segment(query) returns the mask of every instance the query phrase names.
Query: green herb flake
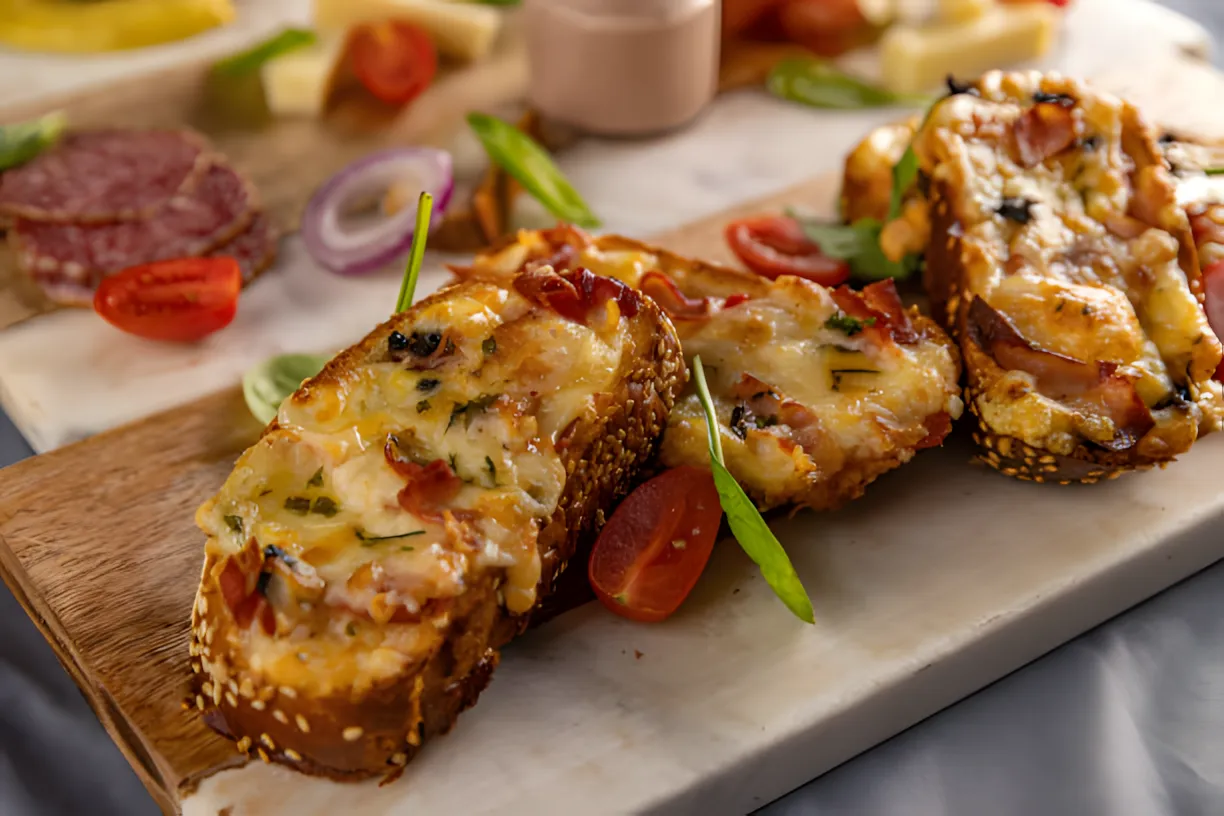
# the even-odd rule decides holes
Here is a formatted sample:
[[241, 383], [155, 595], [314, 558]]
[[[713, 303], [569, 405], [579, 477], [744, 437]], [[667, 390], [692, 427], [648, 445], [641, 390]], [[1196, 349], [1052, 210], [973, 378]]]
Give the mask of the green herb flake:
[[919, 163], [911, 142], [898, 162], [893, 168], [893, 186], [891, 194], [888, 220], [892, 220], [900, 216], [905, 193], [913, 186], [917, 179], [919, 170]]
[[242, 517], [237, 515], [225, 515], [224, 520], [226, 524], [231, 531], [240, 535], [244, 533], [244, 523]]
[[310, 510], [311, 513], [324, 516], [330, 518], [335, 516], [339, 511], [339, 507], [333, 499], [325, 496], [316, 498]]
[[503, 169], [554, 216], [577, 226], [590, 229], [599, 227], [601, 223], [542, 146], [515, 126], [495, 117], [479, 113], [470, 113], [467, 122], [484, 147], [491, 160]]
[[448, 431], [461, 416], [465, 419], [465, 427], [469, 427], [474, 417], [487, 409], [500, 399], [501, 394], [483, 395], [465, 403], [457, 403], [453, 406], [447, 426]]
[[487, 356], [493, 355], [497, 349], [496, 337], [490, 336], [483, 341], [482, 348], [483, 353]]
[[724, 465], [719, 427], [700, 359], [699, 355], [693, 359], [693, 373], [698, 395], [706, 416], [711, 466], [720, 501], [734, 536], [751, 559], [758, 565], [765, 580], [788, 608], [799, 618], [808, 623], [814, 623], [814, 612], [809, 597], [785, 550], [767, 525], [754, 504]]
[[354, 530], [356, 537], [362, 542], [362, 547], [370, 547], [382, 542], [407, 538], [425, 534], [424, 530], [411, 531], [406, 533], [386, 536], [370, 536], [359, 528]]
[[423, 414], [429, 411], [431, 405], [429, 400], [421, 400], [416, 403], [416, 412], [419, 414]]
[[323, 486], [323, 469], [321, 466], [312, 476], [307, 483], [307, 488], [317, 488]]
[[487, 455], [485, 459], [486, 468], [492, 480], [493, 486], [497, 486], [497, 471], [494, 461]]
[[401, 552], [410, 552], [414, 551], [414, 547], [406, 545], [399, 548]]
[[217, 76], [235, 77], [253, 74], [269, 61], [292, 51], [312, 45], [317, 42], [317, 36], [313, 31], [297, 28], [288, 28], [259, 43], [248, 49], [221, 60], [213, 66], [213, 71]]
[[0, 172], [26, 163], [57, 142], [63, 132], [67, 122], [66, 118], [62, 112], [53, 112], [33, 120], [0, 126]]
[[824, 324], [825, 328], [841, 331], [848, 337], [852, 337], [861, 332], [864, 328], [873, 326], [876, 321], [875, 317], [859, 319], [839, 311], [827, 319]]
[[881, 371], [870, 369], [834, 369], [830, 371], [832, 381], [831, 386], [833, 391], [840, 392], [842, 386], [846, 378], [858, 375], [879, 375]]
[[857, 109], [904, 105], [927, 105], [930, 97], [897, 93], [841, 71], [829, 62], [809, 57], [792, 57], [780, 61], [770, 72], [766, 81], [767, 90], [777, 97], [819, 108], [832, 109]]
[[299, 515], [304, 515], [311, 511], [311, 501], [308, 497], [298, 496], [286, 498], [284, 505], [284, 509]]
[[345, 630], [346, 634], [350, 637], [354, 637], [357, 632], [356, 623], [350, 621], [346, 626]]

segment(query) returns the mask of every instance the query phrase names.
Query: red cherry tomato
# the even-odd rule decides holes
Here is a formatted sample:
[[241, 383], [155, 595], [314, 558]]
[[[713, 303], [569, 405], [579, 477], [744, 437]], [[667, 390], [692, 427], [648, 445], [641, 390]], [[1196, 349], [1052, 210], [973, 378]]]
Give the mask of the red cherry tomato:
[[600, 601], [616, 614], [641, 622], [663, 621], [677, 609], [696, 584], [712, 552], [723, 513], [710, 469], [682, 465], [667, 471], [641, 485], [620, 504], [600, 534], [589, 561], [588, 574], [591, 585]]
[[241, 270], [236, 260], [228, 257], [167, 260], [133, 267], [103, 279], [94, 296], [94, 310], [105, 320], [123, 331], [150, 339], [177, 342], [194, 342], [227, 326], [235, 315], [242, 284]]
[[[1203, 277], [1205, 296], [1205, 309], [1211, 326], [1217, 337], [1224, 341], [1224, 261], [1218, 261], [1208, 266], [1204, 271]], [[1224, 362], [1220, 363], [1214, 378], [1224, 383]]]
[[866, 21], [860, 12], [857, 0], [791, 0], [779, 10], [779, 21], [785, 40], [800, 44], [823, 56], [836, 56], [848, 50], [855, 45], [855, 39], [866, 27]]
[[403, 105], [413, 100], [431, 84], [437, 71], [437, 53], [427, 33], [421, 27], [402, 21], [390, 20], [384, 22], [360, 25], [353, 32], [349, 45], [354, 72], [365, 87], [376, 97], [390, 104]]
[[758, 274], [771, 279], [784, 275], [801, 277], [824, 286], [836, 286], [850, 277], [850, 268], [847, 262], [825, 256], [818, 245], [807, 239], [796, 221], [782, 216], [760, 216], [733, 221], [725, 228], [725, 237], [730, 247], [747, 267]]

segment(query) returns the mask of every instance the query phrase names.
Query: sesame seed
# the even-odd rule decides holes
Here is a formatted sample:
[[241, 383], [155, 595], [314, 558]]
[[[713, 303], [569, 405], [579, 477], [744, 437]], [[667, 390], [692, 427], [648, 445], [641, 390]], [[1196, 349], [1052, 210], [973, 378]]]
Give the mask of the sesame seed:
[[418, 729], [414, 728], [407, 733], [406, 738], [409, 744], [413, 746], [419, 746], [421, 741]]
[[197, 694], [195, 698], [195, 703], [198, 710], [203, 711], [205, 707], [204, 699], [202, 695]]
[[310, 728], [308, 722], [303, 715], [297, 714], [295, 717], [295, 722], [298, 728], [304, 733], [310, 733]]
[[275, 750], [275, 745], [271, 737], [267, 733], [263, 733], [260, 737], [260, 741], [270, 750]]
[[407, 763], [408, 759], [407, 755], [401, 752], [397, 752], [391, 756], [390, 760], [392, 764], [403, 767]]
[[296, 692], [293, 688], [286, 686], [280, 686], [279, 689], [280, 694], [290, 699], [295, 699], [297, 696]]
[[201, 671], [201, 667], [198, 661], [191, 661], [191, 666], [193, 674], [199, 674]]
[[256, 699], [251, 702], [251, 708], [257, 711], [262, 711], [266, 709], [266, 704], [263, 700]]
[[261, 760], [265, 762], [270, 764], [270, 758], [267, 752], [261, 747], [257, 749], [258, 754]]
[[203, 616], [207, 614], [208, 608], [208, 604], [207, 599], [204, 595], [200, 595], [198, 599], [198, 607], [200, 615]]
[[288, 720], [286, 716], [280, 709], [275, 709], [271, 712], [274, 719], [283, 724], [287, 724]]
[[249, 677], [243, 679], [243, 680], [239, 687], [239, 695], [245, 698], [252, 698], [254, 695], [254, 687], [253, 683]]
[[224, 699], [230, 707], [237, 708], [237, 697], [231, 692], [226, 691], [224, 695]]
[[286, 758], [296, 762], [300, 762], [302, 760], [302, 756], [296, 751], [292, 749], [285, 749], [283, 752]]
[[194, 637], [189, 645], [189, 654], [191, 657], [195, 657], [199, 655], [199, 649], [198, 642]]
[[238, 693], [238, 686], [236, 680], [230, 679], [227, 684], [228, 690], [235, 695], [239, 694]]
[[1049, 455], [1045, 455], [1040, 457], [1038, 461], [1043, 464], [1053, 464], [1057, 462], [1056, 457]]
[[250, 736], [244, 736], [237, 742], [236, 747], [239, 752], [244, 753], [248, 752], [252, 742]]
[[211, 696], [213, 692], [213, 684], [209, 681], [205, 680], [202, 685], [202, 690], [205, 695]]
[[344, 728], [342, 735], [345, 741], [354, 742], [358, 740], [363, 736], [364, 732], [362, 728], [357, 726]]

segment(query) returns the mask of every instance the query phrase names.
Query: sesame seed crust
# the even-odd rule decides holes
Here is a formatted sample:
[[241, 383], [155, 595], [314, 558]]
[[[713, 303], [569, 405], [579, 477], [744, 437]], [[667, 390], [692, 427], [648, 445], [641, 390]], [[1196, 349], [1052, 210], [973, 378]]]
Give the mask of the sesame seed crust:
[[[549, 613], [548, 606], [563, 577], [575, 576], [585, 588], [584, 569], [568, 570], [570, 564], [584, 564], [594, 536], [605, 520], [603, 511], [626, 494], [651, 465], [665, 421], [688, 376], [673, 325], [652, 302], [644, 298], [635, 317], [622, 319], [623, 352], [614, 390], [594, 397], [600, 408], [578, 422], [560, 453], [566, 477], [556, 514], [542, 526], [537, 540], [542, 565], [537, 608], [522, 616], [510, 615], [496, 599], [503, 576], [491, 570], [476, 574], [467, 589], [435, 623], [445, 636], [442, 642], [401, 674], [353, 696], [346, 689], [321, 699], [287, 685], [271, 686], [249, 665], [230, 613], [216, 582], [203, 581], [193, 611], [193, 643], [203, 656], [200, 674], [192, 674], [197, 706], [212, 729], [235, 742], [240, 751], [308, 773], [344, 780], [397, 776], [430, 739], [450, 730], [459, 714], [475, 703], [499, 663], [499, 648]], [[381, 350], [401, 314], [379, 328], [359, 344], [338, 356], [319, 376], [332, 378]], [[449, 286], [414, 308], [455, 295]], [[212, 574], [217, 563], [207, 555], [203, 576]]]

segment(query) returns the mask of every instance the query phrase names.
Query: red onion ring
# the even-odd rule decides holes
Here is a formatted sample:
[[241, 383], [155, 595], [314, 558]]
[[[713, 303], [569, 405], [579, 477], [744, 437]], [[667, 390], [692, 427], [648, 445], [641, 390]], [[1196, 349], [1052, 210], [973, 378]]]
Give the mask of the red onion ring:
[[409, 252], [415, 231], [416, 207], [407, 206], [369, 226], [347, 229], [340, 222], [346, 206], [359, 197], [380, 196], [393, 185], [411, 179], [419, 183], [421, 189], [434, 197], [436, 212], [445, 210], [453, 192], [454, 183], [451, 154], [434, 148], [415, 147], [390, 149], [369, 155], [349, 165], [323, 184], [312, 197], [303, 215], [301, 230], [305, 246], [314, 260], [329, 270], [342, 275], [358, 275], [381, 268]]

